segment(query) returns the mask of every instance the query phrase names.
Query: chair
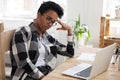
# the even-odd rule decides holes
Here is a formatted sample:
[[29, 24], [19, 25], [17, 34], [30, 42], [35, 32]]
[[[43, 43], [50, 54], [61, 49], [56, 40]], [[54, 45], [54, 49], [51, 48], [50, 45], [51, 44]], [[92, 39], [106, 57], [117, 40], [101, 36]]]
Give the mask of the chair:
[[3, 23], [0, 23], [0, 80], [5, 80], [6, 79], [5, 70], [5, 60], [4, 57], [6, 51], [7, 53], [10, 49], [10, 42], [15, 31], [16, 30], [12, 30], [4, 31], [4, 27]]

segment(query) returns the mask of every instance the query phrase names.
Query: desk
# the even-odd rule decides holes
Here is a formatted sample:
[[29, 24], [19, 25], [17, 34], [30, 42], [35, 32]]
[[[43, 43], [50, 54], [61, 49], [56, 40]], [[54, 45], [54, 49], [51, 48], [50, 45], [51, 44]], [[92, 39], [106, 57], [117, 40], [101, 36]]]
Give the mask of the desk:
[[[61, 74], [64, 70], [68, 70], [67, 69], [79, 64], [83, 62], [90, 63], [90, 61], [86, 61], [76, 60], [76, 59], [80, 54], [80, 52], [94, 52], [94, 53], [98, 50], [100, 49], [98, 48], [90, 48], [86, 47], [84, 48], [80, 48], [80, 51], [78, 52], [76, 52], [75, 56], [72, 58], [70, 58], [63, 63], [61, 64], [57, 67], [56, 68], [55, 70], [54, 70], [41, 80], [80, 80], [80, 79], [67, 76]], [[112, 65], [114, 64], [110, 64], [108, 71], [105, 72], [94, 78], [93, 80], [120, 80], [120, 70], [119, 72], [116, 64]]]

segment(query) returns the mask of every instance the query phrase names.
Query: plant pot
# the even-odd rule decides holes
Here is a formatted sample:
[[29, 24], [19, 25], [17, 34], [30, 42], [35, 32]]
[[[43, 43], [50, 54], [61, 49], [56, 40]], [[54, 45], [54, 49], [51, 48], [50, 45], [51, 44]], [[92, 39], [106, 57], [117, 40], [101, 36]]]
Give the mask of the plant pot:
[[120, 18], [120, 10], [118, 8], [116, 11], [115, 9], [116, 17], [116, 18]]
[[87, 33], [83, 33], [81, 38], [79, 40], [79, 46], [85, 46], [86, 44], [86, 42], [88, 34]]
[[87, 33], [83, 33], [81, 38], [79, 38], [79, 40], [74, 41], [77, 43], [75, 43], [77, 48], [79, 48], [86, 45], [86, 42], [88, 35]]

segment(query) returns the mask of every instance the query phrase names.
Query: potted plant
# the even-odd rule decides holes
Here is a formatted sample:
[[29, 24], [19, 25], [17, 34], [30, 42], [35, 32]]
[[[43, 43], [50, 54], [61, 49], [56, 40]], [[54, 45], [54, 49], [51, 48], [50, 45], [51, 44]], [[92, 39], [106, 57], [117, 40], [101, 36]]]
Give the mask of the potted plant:
[[115, 7], [116, 9], [115, 8], [116, 18], [120, 18], [120, 5], [118, 5]]
[[80, 42], [78, 44], [82, 45], [82, 46], [86, 44], [88, 41], [91, 35], [89, 30], [86, 24], [81, 24], [80, 21], [80, 14], [78, 17], [78, 20], [75, 21], [74, 32], [75, 37], [77, 42]]

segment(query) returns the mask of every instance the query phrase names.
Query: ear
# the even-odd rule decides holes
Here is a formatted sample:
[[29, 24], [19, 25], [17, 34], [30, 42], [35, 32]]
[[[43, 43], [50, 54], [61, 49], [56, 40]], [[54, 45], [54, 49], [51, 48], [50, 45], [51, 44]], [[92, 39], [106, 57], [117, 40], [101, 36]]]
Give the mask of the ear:
[[39, 11], [37, 14], [37, 17], [41, 17], [41, 13]]

